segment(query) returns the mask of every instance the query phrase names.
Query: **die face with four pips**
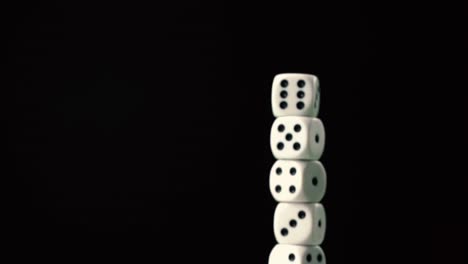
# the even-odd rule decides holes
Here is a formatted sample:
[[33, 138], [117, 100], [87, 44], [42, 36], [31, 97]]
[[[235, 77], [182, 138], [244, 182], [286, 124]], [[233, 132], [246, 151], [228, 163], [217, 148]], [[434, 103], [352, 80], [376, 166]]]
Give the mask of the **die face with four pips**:
[[270, 171], [269, 183], [270, 191], [274, 199], [279, 202], [304, 202], [309, 203], [316, 202], [320, 202], [325, 195], [327, 182], [325, 169], [320, 161], [283, 160], [277, 160], [273, 165]]

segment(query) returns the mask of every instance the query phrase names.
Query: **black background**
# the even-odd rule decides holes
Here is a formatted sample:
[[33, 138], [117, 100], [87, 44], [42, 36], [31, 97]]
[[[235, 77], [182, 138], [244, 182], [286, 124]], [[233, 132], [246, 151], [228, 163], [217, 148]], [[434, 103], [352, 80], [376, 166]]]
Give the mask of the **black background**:
[[11, 82], [4, 97], [7, 129], [8, 168], [18, 187], [7, 201], [13, 205], [13, 213], [8, 215], [17, 242], [12, 245], [24, 252], [47, 245], [42, 252], [49, 257], [66, 248], [76, 252], [66, 256], [71, 259], [97, 250], [109, 259], [125, 254], [154, 262], [265, 263], [275, 243], [272, 226], [275, 203], [268, 190], [268, 172], [274, 160], [269, 147], [269, 132], [273, 119], [270, 103], [271, 82], [275, 74], [285, 72], [313, 73], [319, 77], [322, 90], [320, 117], [326, 128], [327, 142], [322, 160], [328, 172], [328, 190], [323, 202], [327, 211], [328, 230], [323, 246], [329, 263], [390, 263], [428, 260], [454, 264], [466, 252], [464, 235], [463, 200], [466, 172], [462, 167], [466, 131], [465, 98], [456, 93], [465, 88], [457, 78], [465, 73], [457, 65], [466, 61], [460, 27], [463, 21], [448, 8], [437, 5], [412, 6], [392, 4], [377, 6], [360, 3], [314, 2], [240, 6], [217, 2], [186, 1], [169, 4], [124, 2], [90, 3], [35, 2], [3, 7], [8, 48], [4, 79]]

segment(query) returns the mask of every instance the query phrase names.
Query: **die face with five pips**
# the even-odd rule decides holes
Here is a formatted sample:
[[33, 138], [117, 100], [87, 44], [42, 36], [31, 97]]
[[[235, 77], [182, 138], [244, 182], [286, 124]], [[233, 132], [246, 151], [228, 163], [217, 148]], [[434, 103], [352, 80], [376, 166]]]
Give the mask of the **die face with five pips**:
[[317, 118], [294, 116], [286, 116], [278, 118], [273, 122], [270, 135], [270, 145], [273, 156], [277, 159], [310, 160], [317, 160], [322, 156], [325, 145], [325, 131], [321, 120]]

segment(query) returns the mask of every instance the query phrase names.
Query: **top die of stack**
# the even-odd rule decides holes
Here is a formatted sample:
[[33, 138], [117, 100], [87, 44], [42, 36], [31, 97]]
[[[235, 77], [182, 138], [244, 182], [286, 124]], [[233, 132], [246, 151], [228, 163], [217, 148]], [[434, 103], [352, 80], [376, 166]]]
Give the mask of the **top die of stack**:
[[272, 109], [274, 117], [289, 116], [298, 116], [317, 117], [320, 105], [320, 93], [319, 80], [315, 75], [299, 73], [283, 73], [275, 76], [273, 80], [272, 89]]

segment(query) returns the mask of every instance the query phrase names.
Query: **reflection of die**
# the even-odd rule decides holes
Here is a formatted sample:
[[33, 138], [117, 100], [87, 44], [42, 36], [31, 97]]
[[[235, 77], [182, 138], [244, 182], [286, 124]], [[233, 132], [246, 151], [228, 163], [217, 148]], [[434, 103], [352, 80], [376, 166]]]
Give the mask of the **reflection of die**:
[[317, 161], [278, 160], [272, 167], [270, 173], [269, 184], [271, 193], [274, 199], [279, 202], [320, 202], [324, 195], [326, 190], [326, 172], [321, 162]]
[[276, 208], [274, 215], [274, 234], [276, 239], [279, 244], [308, 245], [318, 245], [322, 243], [324, 239], [326, 228], [326, 217], [324, 207], [319, 203], [279, 203]]
[[326, 260], [325, 255], [323, 251], [320, 246], [309, 246], [287, 245], [277, 244], [272, 250], [269, 256], [269, 264], [289, 264], [293, 263], [302, 264], [313, 263], [322, 264], [326, 264]]
[[311, 160], [318, 160], [321, 156], [323, 152], [325, 143], [325, 134], [324, 127], [320, 119], [316, 118], [293, 116], [277, 117], [271, 128], [270, 141], [270, 146], [273, 154], [276, 159], [288, 159]]
[[274, 117], [287, 116], [303, 116], [316, 117], [318, 114], [320, 103], [320, 91], [318, 78], [315, 76], [310, 74], [288, 73], [275, 75], [272, 86], [272, 109]]

